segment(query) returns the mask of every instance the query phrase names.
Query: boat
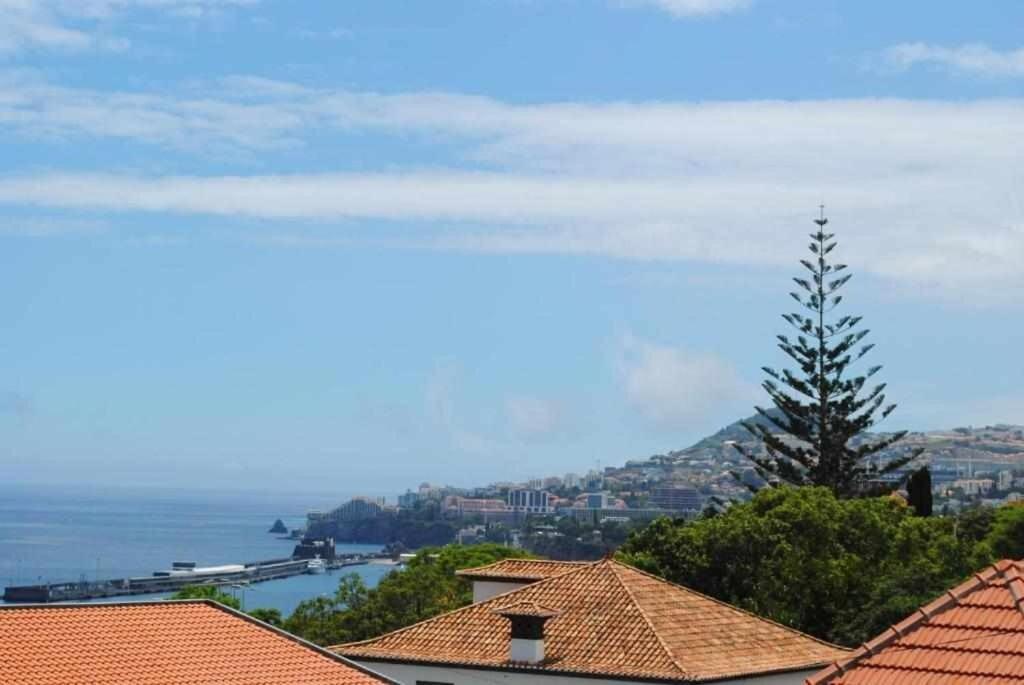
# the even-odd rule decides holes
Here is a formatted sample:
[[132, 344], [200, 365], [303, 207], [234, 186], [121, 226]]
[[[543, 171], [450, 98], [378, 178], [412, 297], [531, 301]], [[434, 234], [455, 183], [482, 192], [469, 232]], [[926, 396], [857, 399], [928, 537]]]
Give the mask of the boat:
[[327, 569], [325, 561], [318, 556], [309, 560], [307, 568], [308, 572], [312, 574], [321, 574], [325, 573]]

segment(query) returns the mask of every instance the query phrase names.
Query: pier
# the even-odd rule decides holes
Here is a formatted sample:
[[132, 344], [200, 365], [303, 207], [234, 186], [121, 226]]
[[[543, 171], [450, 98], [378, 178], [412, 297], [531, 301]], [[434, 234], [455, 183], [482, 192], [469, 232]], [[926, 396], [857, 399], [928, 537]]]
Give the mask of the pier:
[[45, 603], [75, 601], [134, 595], [177, 592], [187, 586], [204, 585], [218, 586], [239, 583], [254, 583], [300, 575], [308, 572], [308, 560], [287, 558], [255, 562], [209, 570], [197, 569], [193, 572], [161, 572], [152, 576], [104, 580], [56, 583], [5, 587], [3, 597], [5, 602]]

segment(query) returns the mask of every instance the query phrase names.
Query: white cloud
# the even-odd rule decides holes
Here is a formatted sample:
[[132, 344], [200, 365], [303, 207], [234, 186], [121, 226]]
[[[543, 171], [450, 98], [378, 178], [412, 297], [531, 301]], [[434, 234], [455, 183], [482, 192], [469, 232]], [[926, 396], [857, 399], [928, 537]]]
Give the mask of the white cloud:
[[[20, 74], [0, 75], [0, 122], [11, 135], [58, 141], [104, 137], [204, 153], [211, 150], [272, 151], [328, 136], [416, 137], [427, 145], [440, 140], [449, 164], [430, 170], [397, 170], [374, 173], [221, 176], [217, 177], [68, 174], [8, 175], [0, 178], [0, 204], [114, 212], [123, 211], [251, 217], [274, 220], [294, 229], [294, 220], [336, 221], [346, 219], [400, 221], [411, 230], [386, 238], [405, 245], [486, 252], [591, 254], [640, 259], [681, 259], [749, 265], [791, 263], [814, 207], [824, 200], [841, 235], [843, 259], [894, 282], [955, 293], [1005, 293], [1024, 284], [1024, 209], [1019, 198], [1024, 178], [1024, 100], [949, 102], [898, 100], [759, 101], [692, 103], [558, 103], [518, 105], [483, 97], [446, 93], [383, 94], [315, 89], [252, 77], [236, 77], [182, 94], [112, 93], [57, 87]], [[260, 154], [261, 163], [273, 163], [272, 154]], [[378, 168], [395, 169], [383, 158]]]
[[30, 49], [72, 51], [99, 50], [120, 51], [129, 47], [127, 39], [105, 34], [100, 25], [130, 11], [147, 10], [187, 18], [199, 18], [219, 13], [227, 8], [257, 4], [258, 0], [0, 0], [0, 54], [18, 52]]
[[724, 415], [735, 415], [749, 410], [757, 396], [756, 389], [742, 379], [733, 365], [718, 355], [708, 352], [698, 352], [657, 344], [627, 334], [622, 341], [621, 375], [627, 402], [654, 425], [667, 429], [684, 429], [702, 426]]
[[648, 6], [664, 11], [677, 18], [686, 18], [698, 16], [706, 16], [730, 13], [747, 9], [752, 5], [753, 0], [618, 0], [618, 5], [626, 7]]
[[514, 436], [527, 440], [543, 440], [552, 438], [564, 433], [568, 426], [569, 418], [566, 406], [559, 401], [533, 396], [516, 395], [506, 398], [505, 409], [508, 422]]
[[889, 64], [901, 69], [907, 69], [919, 65], [929, 65], [943, 68], [953, 71], [993, 77], [1024, 77], [1024, 48], [1014, 50], [998, 51], [985, 44], [977, 43], [948, 47], [919, 42], [898, 44], [884, 51], [884, 57]]

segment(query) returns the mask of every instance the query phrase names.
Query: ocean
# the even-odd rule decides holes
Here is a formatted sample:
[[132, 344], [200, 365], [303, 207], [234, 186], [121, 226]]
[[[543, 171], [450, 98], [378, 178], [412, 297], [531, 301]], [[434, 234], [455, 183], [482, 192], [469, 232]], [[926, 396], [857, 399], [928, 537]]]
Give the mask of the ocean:
[[[0, 586], [148, 575], [171, 566], [172, 561], [194, 561], [203, 566], [246, 562], [290, 556], [295, 543], [267, 532], [278, 517], [290, 528], [301, 527], [309, 509], [327, 510], [349, 499], [345, 495], [123, 488], [101, 488], [0, 484]], [[342, 575], [355, 572], [371, 587], [392, 568], [371, 563], [321, 575], [304, 575], [231, 589], [247, 609], [259, 607], [276, 608], [287, 616], [301, 600], [333, 594]], [[339, 552], [368, 552], [380, 549], [371, 545], [338, 545]], [[151, 595], [121, 598], [127, 601], [155, 598]]]

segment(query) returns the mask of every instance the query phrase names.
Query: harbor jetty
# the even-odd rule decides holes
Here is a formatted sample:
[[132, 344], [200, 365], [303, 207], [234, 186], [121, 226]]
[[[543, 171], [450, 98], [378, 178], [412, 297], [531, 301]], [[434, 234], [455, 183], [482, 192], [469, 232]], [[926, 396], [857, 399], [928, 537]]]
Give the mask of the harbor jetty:
[[156, 571], [150, 576], [133, 577], [104, 580], [86, 580], [5, 587], [2, 597], [5, 602], [43, 603], [80, 601], [134, 595], [174, 593], [188, 586], [202, 585], [217, 586], [255, 583], [364, 564], [383, 555], [337, 554], [333, 539], [304, 538], [296, 547], [291, 557], [227, 565], [200, 567], [194, 562], [173, 562], [171, 569]]
[[4, 602], [21, 602], [44, 603], [87, 600], [123, 596], [177, 592], [187, 586], [200, 585], [219, 586], [240, 583], [254, 583], [308, 573], [309, 560], [286, 558], [240, 564], [211, 567], [198, 567], [192, 562], [176, 562], [170, 570], [156, 572], [150, 576], [103, 580], [54, 583], [5, 587], [3, 596]]

